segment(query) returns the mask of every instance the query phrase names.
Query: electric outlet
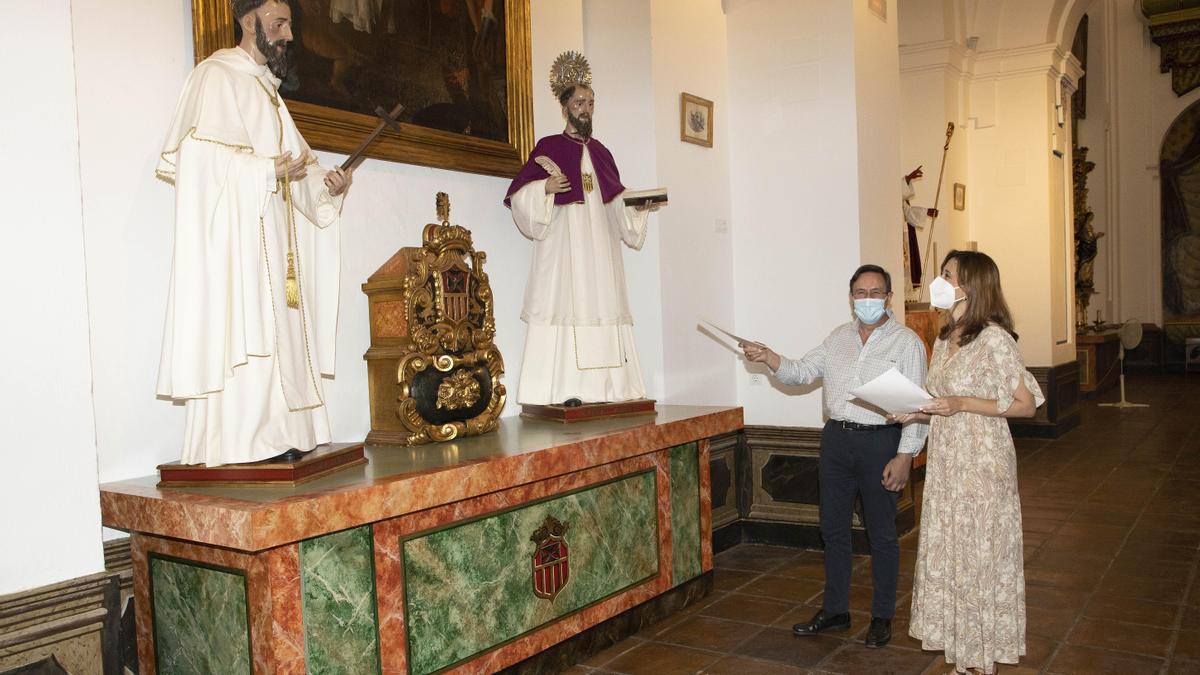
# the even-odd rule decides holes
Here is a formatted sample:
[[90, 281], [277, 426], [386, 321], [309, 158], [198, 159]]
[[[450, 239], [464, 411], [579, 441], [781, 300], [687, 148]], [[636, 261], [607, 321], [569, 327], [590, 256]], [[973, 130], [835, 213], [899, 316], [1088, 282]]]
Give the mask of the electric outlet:
[[728, 232], [728, 221], [724, 219], [715, 219], [715, 232], [719, 234], [723, 234]]
[[749, 384], [752, 386], [764, 386], [766, 383], [766, 376], [762, 374], [752, 373], [749, 377]]

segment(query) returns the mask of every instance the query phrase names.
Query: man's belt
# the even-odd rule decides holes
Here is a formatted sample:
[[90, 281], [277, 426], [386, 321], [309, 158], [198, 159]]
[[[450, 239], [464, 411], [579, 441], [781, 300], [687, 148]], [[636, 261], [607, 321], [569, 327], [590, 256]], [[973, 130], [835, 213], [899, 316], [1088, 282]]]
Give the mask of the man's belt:
[[831, 419], [829, 422], [845, 430], [856, 431], [875, 431], [887, 429], [898, 428], [902, 425], [898, 423], [884, 424], [864, 424], [843, 420]]

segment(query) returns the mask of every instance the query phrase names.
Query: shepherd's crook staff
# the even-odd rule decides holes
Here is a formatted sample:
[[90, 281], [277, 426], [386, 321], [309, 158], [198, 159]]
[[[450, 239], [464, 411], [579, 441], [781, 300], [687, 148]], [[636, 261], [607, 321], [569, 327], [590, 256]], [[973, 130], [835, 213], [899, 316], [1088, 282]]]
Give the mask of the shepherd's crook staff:
[[[943, 150], [943, 154], [933, 209], [937, 211], [940, 198], [940, 192], [942, 185], [947, 154], [954, 131], [955, 127], [954, 122], [949, 122], [947, 126], [946, 135], [946, 141]], [[928, 269], [934, 227], [936, 223], [937, 216], [936, 215], [931, 218], [921, 272], [921, 278], [920, 291], [921, 295], [918, 299], [924, 295], [925, 289], [924, 279]]]

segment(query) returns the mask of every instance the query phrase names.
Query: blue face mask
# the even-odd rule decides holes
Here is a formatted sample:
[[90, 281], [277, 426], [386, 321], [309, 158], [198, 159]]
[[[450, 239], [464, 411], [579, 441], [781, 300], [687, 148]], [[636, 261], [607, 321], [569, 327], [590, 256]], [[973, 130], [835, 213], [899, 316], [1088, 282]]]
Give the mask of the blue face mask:
[[884, 313], [884, 308], [885, 300], [876, 298], [854, 299], [854, 313], [862, 323], [869, 325], [877, 322]]

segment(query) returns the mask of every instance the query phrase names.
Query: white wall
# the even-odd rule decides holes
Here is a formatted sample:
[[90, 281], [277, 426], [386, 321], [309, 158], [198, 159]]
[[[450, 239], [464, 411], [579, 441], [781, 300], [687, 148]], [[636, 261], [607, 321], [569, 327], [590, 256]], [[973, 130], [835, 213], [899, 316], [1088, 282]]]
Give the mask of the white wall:
[[[793, 2], [789, 0], [731, 0], [726, 3], [729, 57], [730, 173], [733, 219], [736, 332], [765, 342], [784, 355], [797, 357], [821, 342], [832, 327], [851, 319], [846, 281], [860, 261], [857, 118], [855, 106], [854, 19], [851, 4], [840, 0]], [[791, 388], [751, 384], [748, 366], [738, 365], [738, 389], [747, 424], [819, 426], [822, 418], [819, 388]]]
[[[970, 238], [969, 215], [975, 207], [974, 187], [968, 179], [968, 160], [973, 129], [995, 125], [994, 116], [971, 119], [968, 108], [970, 74], [974, 52], [968, 49], [955, 37], [958, 30], [954, 4], [947, 5], [946, 0], [903, 0], [898, 7], [901, 79], [901, 171], [906, 174], [919, 166], [923, 168], [924, 178], [914, 181], [914, 205], [940, 209], [936, 222], [917, 231], [922, 258], [934, 271], [924, 273], [927, 281], [936, 273], [942, 257], [952, 248], [965, 248]], [[954, 209], [953, 192], [955, 182], [965, 185], [965, 210]], [[947, 123], [953, 122], [955, 128], [945, 160], [940, 193], [938, 189], [939, 173], [942, 169]], [[920, 299], [928, 302], [928, 293], [923, 290]], [[932, 245], [928, 244], [932, 230]]]
[[[0, 334], [0, 349], [6, 356], [3, 387], [0, 391], [0, 431], [4, 439], [4, 481], [0, 488], [0, 538], [6, 553], [0, 557], [0, 595], [103, 570], [97, 491], [96, 444], [91, 392], [92, 371], [88, 350], [88, 312], [85, 279], [85, 248], [81, 221], [79, 146], [70, 7], [66, 0], [48, 0], [36, 3], [7, 3], [0, 7], [0, 24], [6, 28], [0, 51], [9, 92], [20, 92], [21, 104], [0, 107], [0, 144], [7, 159], [0, 171], [6, 204], [4, 245], [0, 247], [0, 281], [8, 323]], [[28, 63], [35, 57], [37, 68], [15, 66]]]
[[907, 272], [903, 265], [903, 249], [900, 188], [901, 120], [898, 112], [901, 107], [898, 38], [898, 21], [894, 11], [881, 18], [868, 9], [866, 2], [857, 2], [853, 4], [855, 106], [857, 121], [857, 148], [858, 162], [857, 181], [860, 247], [860, 262], [881, 265], [892, 274], [894, 287], [893, 310], [898, 320], [904, 321], [903, 282]]
[[[157, 464], [178, 459], [182, 436], [182, 408], [154, 398], [172, 254], [173, 189], [154, 178], [154, 169], [180, 86], [192, 66], [192, 46], [180, 36], [191, 34], [190, 7], [184, 2], [154, 3], [72, 0], [71, 9], [75, 33], [75, 61], [78, 74], [79, 127], [84, 237], [88, 253], [87, 297], [91, 308], [91, 349], [95, 385], [96, 429], [101, 481], [151, 474]], [[110, 39], [116, 29], [141, 23], [155, 28], [144, 32], [144, 52], [156, 55], [151, 59], [137, 58], [129, 48]]]
[[[583, 0], [583, 44], [578, 48], [585, 53], [592, 68], [596, 99], [594, 133], [612, 152], [620, 170], [622, 182], [628, 189], [644, 189], [655, 186], [657, 167], [653, 113], [654, 84], [652, 75], [650, 41], [651, 30], [650, 4], [637, 0]], [[640, 252], [621, 246], [625, 267], [627, 288], [634, 316], [634, 333], [649, 398], [664, 400], [663, 345], [659, 267], [661, 216], [650, 216], [648, 235]], [[535, 96], [540, 86], [553, 101], [544, 80], [538, 81], [535, 74]], [[564, 129], [560, 107], [555, 112], [558, 133]]]
[[[651, 11], [652, 70], [654, 82], [652, 118], [656, 124], [657, 184], [669, 188], [671, 205], [657, 216], [661, 240], [660, 258], [662, 335], [666, 399], [675, 404], [737, 404], [738, 356], [696, 329], [698, 316], [725, 326], [734, 325], [734, 288], [738, 281], [734, 272], [733, 235], [740, 223], [734, 222], [730, 200], [730, 98], [726, 19], [720, 0], [652, 0]], [[680, 141], [680, 92], [685, 92], [714, 101], [714, 144], [712, 149]]]

